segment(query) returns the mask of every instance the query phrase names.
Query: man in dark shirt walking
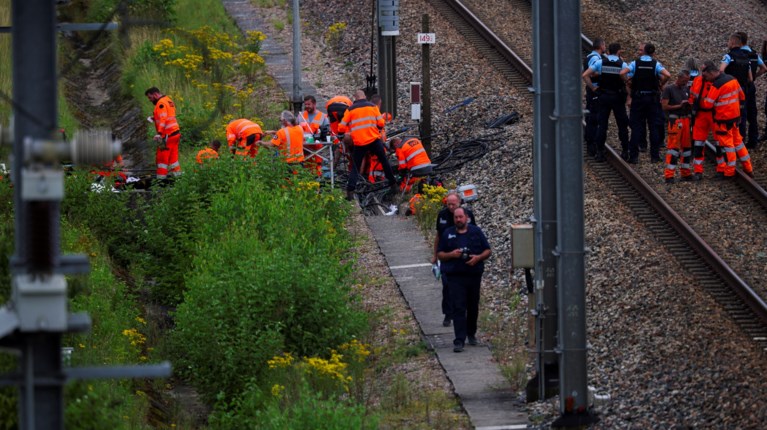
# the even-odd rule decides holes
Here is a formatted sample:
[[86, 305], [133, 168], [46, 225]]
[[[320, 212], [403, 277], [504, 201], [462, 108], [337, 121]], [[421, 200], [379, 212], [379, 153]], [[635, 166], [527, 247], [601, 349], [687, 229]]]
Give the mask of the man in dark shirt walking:
[[464, 209], [459, 207], [454, 210], [454, 226], [446, 229], [440, 240], [437, 256], [442, 263], [442, 270], [447, 276], [447, 283], [449, 288], [455, 337], [454, 342], [454, 352], [462, 352], [467, 338], [470, 345], [477, 345], [476, 336], [481, 279], [484, 269], [484, 261], [491, 256], [490, 246], [484, 234], [480, 228], [468, 223], [468, 218]]
[[[441, 237], [446, 229], [454, 225], [454, 211], [461, 205], [461, 197], [455, 192], [449, 192], [445, 198], [445, 207], [437, 214], [436, 229], [437, 231], [434, 242], [432, 264], [436, 263], [438, 259], [437, 254]], [[445, 273], [441, 277], [443, 287], [442, 294], [442, 312], [444, 315], [443, 326], [448, 327], [451, 323], [452, 315], [452, 310], [449, 297], [449, 292]], [[474, 215], [471, 210], [465, 209], [469, 224], [476, 225]]]

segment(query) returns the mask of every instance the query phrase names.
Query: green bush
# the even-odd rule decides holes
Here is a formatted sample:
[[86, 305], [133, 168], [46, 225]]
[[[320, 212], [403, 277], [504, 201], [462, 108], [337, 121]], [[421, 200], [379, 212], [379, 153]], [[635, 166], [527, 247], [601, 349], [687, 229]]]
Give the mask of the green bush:
[[263, 390], [256, 384], [249, 384], [244, 393], [229, 404], [222, 404], [209, 418], [210, 428], [215, 430], [255, 428], [266, 430], [314, 429], [319, 430], [372, 429], [378, 428], [378, 417], [367, 415], [364, 406], [354, 404], [347, 398], [324, 398], [318, 393], [312, 391], [305, 382], [299, 385], [292, 396], [285, 395], [289, 391], [281, 391], [279, 387]]
[[229, 189], [212, 197], [206, 225], [185, 276], [186, 290], [183, 303], [178, 307], [174, 334], [179, 367], [187, 371], [203, 396], [212, 401], [219, 392], [231, 399], [244, 389], [244, 381], [261, 376], [269, 358], [285, 350], [302, 356], [322, 354], [360, 333], [366, 325], [364, 314], [354, 308], [349, 282], [350, 267], [341, 262], [349, 245], [343, 226], [348, 208], [337, 194], [317, 194], [314, 187], [300, 176], [286, 179], [285, 164], [261, 153], [255, 168], [247, 165], [231, 171]]

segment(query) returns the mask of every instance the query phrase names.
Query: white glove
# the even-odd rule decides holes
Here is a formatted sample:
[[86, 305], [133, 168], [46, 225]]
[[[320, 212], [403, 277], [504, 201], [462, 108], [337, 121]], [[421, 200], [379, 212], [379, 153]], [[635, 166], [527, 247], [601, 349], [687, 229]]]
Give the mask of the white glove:
[[154, 120], [152, 116], [148, 116], [150, 117], [147, 117], [147, 121], [151, 123], [154, 123]]
[[153, 140], [157, 141], [159, 141], [157, 142], [162, 141], [162, 136], [158, 134], [156, 134], [153, 138]]

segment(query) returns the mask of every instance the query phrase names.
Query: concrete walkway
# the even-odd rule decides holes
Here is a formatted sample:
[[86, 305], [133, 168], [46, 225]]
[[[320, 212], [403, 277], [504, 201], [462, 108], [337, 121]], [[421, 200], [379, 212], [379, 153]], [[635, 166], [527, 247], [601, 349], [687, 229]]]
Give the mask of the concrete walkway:
[[478, 332], [479, 346], [467, 346], [462, 353], [453, 353], [453, 327], [442, 327], [441, 298], [441, 282], [435, 280], [431, 272], [431, 248], [414, 222], [408, 218], [379, 216], [365, 218], [372, 231], [398, 285], [413, 312], [427, 342], [434, 351], [452, 383], [473, 425], [479, 430], [511, 430], [528, 428], [528, 417], [521, 404], [493, 360], [490, 350], [482, 341], [482, 332]]
[[[285, 46], [277, 41], [271, 24], [264, 22], [251, 0], [222, 0], [225, 10], [235, 21], [242, 32], [257, 30], [267, 35], [267, 39], [262, 44], [261, 54], [265, 61], [268, 70], [268, 74], [274, 77], [289, 99], [292, 97], [293, 90], [292, 61], [292, 54], [289, 54], [289, 46]], [[323, 107], [327, 101], [317, 96], [317, 90], [303, 78], [301, 88], [302, 95], [312, 94], [317, 97], [318, 106]], [[290, 39], [287, 43], [291, 43]]]

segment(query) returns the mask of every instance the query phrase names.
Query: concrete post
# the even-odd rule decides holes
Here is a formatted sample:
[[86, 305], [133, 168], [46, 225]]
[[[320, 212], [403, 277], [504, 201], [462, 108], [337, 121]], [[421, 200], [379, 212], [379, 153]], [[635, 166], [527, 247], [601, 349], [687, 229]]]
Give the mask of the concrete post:
[[584, 206], [582, 136], [582, 117], [580, 19], [580, 3], [568, 0], [554, 0], [554, 14], [556, 86], [555, 108], [557, 143], [557, 238], [558, 270], [557, 277], [559, 312], [560, 392], [560, 413], [567, 414], [587, 411], [586, 324], [584, 254]]
[[299, 0], [293, 0], [292, 4], [293, 28], [293, 42], [292, 46], [293, 54], [293, 81], [292, 102], [294, 112], [299, 113], [302, 109], [302, 94], [301, 81], [302, 77], [301, 70], [301, 26], [299, 4]]

